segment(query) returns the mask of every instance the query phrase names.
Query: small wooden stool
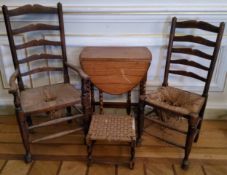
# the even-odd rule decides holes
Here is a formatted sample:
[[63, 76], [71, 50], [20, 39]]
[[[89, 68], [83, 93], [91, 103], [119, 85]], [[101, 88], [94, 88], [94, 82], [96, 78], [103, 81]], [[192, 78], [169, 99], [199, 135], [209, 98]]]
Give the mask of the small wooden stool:
[[[145, 90], [144, 83], [145, 85], [147, 71], [149, 67], [151, 59], [151, 53], [147, 48], [143, 47], [87, 47], [81, 52], [80, 59], [81, 65], [83, 69], [89, 76], [93, 85], [91, 91], [93, 110], [96, 103], [94, 97], [94, 90], [93, 86], [97, 87], [99, 90], [99, 96], [100, 114], [104, 115], [93, 115], [91, 121], [87, 137], [88, 149], [88, 164], [92, 163], [92, 147], [96, 141], [105, 140], [110, 141], [125, 142], [129, 143], [131, 156], [128, 162], [130, 168], [134, 168], [134, 163], [136, 139], [135, 119], [129, 115], [131, 110], [131, 90], [138, 85], [140, 85], [140, 95], [144, 94]], [[103, 101], [103, 92], [114, 95], [118, 95], [126, 93], [128, 94], [127, 101], [126, 103], [115, 103], [108, 106], [112, 107], [127, 107], [127, 115], [111, 115], [103, 114], [103, 107], [105, 104]], [[137, 125], [140, 129], [140, 124]]]

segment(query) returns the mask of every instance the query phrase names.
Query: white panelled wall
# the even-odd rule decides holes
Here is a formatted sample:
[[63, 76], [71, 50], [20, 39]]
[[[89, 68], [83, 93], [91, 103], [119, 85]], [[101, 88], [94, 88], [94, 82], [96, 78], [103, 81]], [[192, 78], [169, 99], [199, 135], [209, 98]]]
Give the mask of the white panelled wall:
[[[62, 1], [63, 7], [68, 59], [71, 63], [79, 65], [79, 54], [83, 47], [88, 46], [145, 46], [149, 48], [153, 55], [153, 59], [148, 73], [147, 90], [148, 91], [161, 85], [163, 76], [166, 53], [166, 48], [168, 40], [171, 19], [174, 15], [180, 20], [186, 20], [190, 19], [199, 20], [204, 20], [216, 25], [223, 21], [227, 23], [227, 0], [214, 1], [202, 0], [192, 0], [184, 3], [180, 0], [125, 0], [79, 0], [75, 1], [71, 0]], [[211, 85], [207, 109], [227, 110], [227, 85], [226, 81], [227, 63], [227, 40], [225, 32], [218, 60]], [[1, 74], [0, 93], [0, 106], [9, 105], [13, 104], [12, 96], [8, 94], [8, 82], [10, 74], [14, 71], [2, 13], [0, 13], [0, 68]], [[188, 90], [195, 91], [201, 91], [201, 83], [191, 79], [182, 79], [175, 77], [170, 79], [172, 85], [181, 87]], [[14, 8], [20, 6], [30, 3], [37, 3], [49, 6], [55, 6], [58, 1], [54, 0], [49, 1], [39, 0], [34, 1], [22, 0], [18, 1], [14, 0], [9, 1], [5, 0], [1, 0], [0, 5], [6, 5], [10, 8]], [[32, 85], [37, 86], [42, 84], [59, 82], [60, 78], [56, 75], [49, 77], [42, 75], [32, 77]], [[14, 19], [15, 26], [20, 26], [28, 22], [45, 21], [41, 18], [32, 17], [28, 19], [22, 17]], [[204, 32], [203, 36], [210, 39], [214, 39], [213, 33]], [[25, 40], [29, 40], [29, 36], [21, 35], [17, 37], [17, 41]], [[56, 39], [54, 35], [45, 35], [44, 33], [43, 37], [52, 40]], [[30, 53], [26, 51], [20, 53], [22, 58]], [[55, 22], [50, 16], [48, 23]], [[54, 50], [52, 47], [50, 51]]]

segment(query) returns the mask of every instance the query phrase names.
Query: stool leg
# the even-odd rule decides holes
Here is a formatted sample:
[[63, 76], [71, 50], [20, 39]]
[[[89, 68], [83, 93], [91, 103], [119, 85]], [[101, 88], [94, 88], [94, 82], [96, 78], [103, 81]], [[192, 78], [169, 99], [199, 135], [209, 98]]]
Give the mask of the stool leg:
[[103, 98], [103, 93], [100, 89], [99, 91], [99, 96], [100, 108], [100, 112], [98, 113], [103, 114], [104, 113], [103, 110], [104, 110], [103, 107], [104, 109]]
[[127, 107], [126, 111], [129, 116], [131, 112], [131, 91], [129, 91], [127, 95]]
[[88, 155], [87, 156], [87, 164], [89, 167], [92, 163], [92, 156], [93, 146], [95, 142], [94, 140], [93, 140], [89, 142], [88, 140], [87, 151]]
[[130, 153], [131, 155], [129, 164], [129, 168], [131, 169], [135, 168], [134, 167], [135, 162], [134, 164], [135, 156], [135, 150], [136, 142], [134, 141], [133, 140], [130, 144]]
[[91, 101], [92, 111], [95, 112], [95, 103], [94, 90], [94, 86], [91, 82]]

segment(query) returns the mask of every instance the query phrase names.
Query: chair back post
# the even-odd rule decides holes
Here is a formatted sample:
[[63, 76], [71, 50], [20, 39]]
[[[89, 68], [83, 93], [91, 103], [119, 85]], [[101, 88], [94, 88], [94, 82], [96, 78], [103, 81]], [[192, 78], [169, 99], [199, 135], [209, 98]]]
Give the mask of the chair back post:
[[172, 53], [173, 39], [174, 38], [176, 25], [177, 19], [176, 17], [173, 17], [172, 22], [170, 33], [169, 40], [167, 55], [165, 69], [164, 78], [162, 86], [168, 86], [168, 78], [170, 63]]
[[66, 48], [65, 41], [65, 37], [64, 24], [63, 15], [62, 4], [60, 2], [57, 4], [58, 10], [58, 15], [60, 30], [61, 46], [63, 58], [64, 75], [64, 83], [69, 83], [69, 78], [68, 69], [66, 64], [67, 60]]
[[[10, 46], [10, 49], [12, 54], [14, 67], [19, 70], [18, 83], [20, 91], [24, 90], [24, 83], [22, 77], [25, 76], [30, 76], [33, 74], [43, 72], [48, 72], [50, 77], [49, 71], [58, 71], [63, 73], [64, 83], [69, 83], [68, 66], [66, 65], [67, 59], [65, 41], [64, 25], [62, 7], [61, 3], [57, 3], [57, 7], [48, 7], [37, 4], [31, 5], [26, 5], [12, 10], [8, 10], [6, 5], [3, 6], [2, 9], [4, 16], [6, 27], [8, 37]], [[39, 23], [26, 25], [22, 27], [16, 28], [12, 28], [11, 23], [11, 17], [23, 15], [29, 15], [32, 14], [38, 14], [36, 15], [45, 14], [52, 14], [58, 16], [58, 24], [56, 25], [47, 24], [43, 23]], [[27, 32], [40, 31], [43, 30], [52, 31], [56, 31], [60, 33], [59, 40], [61, 41], [49, 41], [51, 40], [33, 38], [33, 40], [29, 41], [25, 41], [21, 44], [17, 44], [14, 37], [15, 36], [22, 33], [26, 35]], [[62, 53], [57, 55], [55, 54], [49, 54], [45, 52], [38, 54], [24, 55], [27, 57], [18, 60], [17, 50], [30, 48], [31, 47], [36, 47], [39, 46], [54, 46], [58, 46]], [[37, 60], [41, 59], [46, 61], [46, 66], [31, 69], [31, 71], [29, 67], [27, 72], [22, 72], [21, 68], [21, 64], [28, 63]], [[63, 66], [54, 67], [48, 65], [48, 60], [52, 59], [57, 59], [62, 61]], [[49, 81], [50, 85], [52, 83]]]
[[220, 49], [221, 41], [223, 36], [225, 25], [225, 23], [223, 22], [221, 22], [219, 28], [219, 32], [217, 36], [216, 43], [216, 45], [213, 52], [213, 59], [211, 61], [210, 70], [208, 72], [207, 79], [203, 92], [202, 97], [203, 95], [206, 99], [207, 98], [210, 85], [212, 77], [214, 70], [218, 55]]
[[[222, 22], [219, 27], [213, 25], [206, 22], [200, 21], [195, 21], [193, 20], [189, 21], [177, 22], [177, 18], [175, 16], [172, 20], [172, 22], [169, 40], [165, 70], [164, 80], [162, 86], [168, 86], [168, 79], [169, 73], [184, 76], [190, 77], [204, 82], [204, 85], [202, 95], [203, 97], [207, 98], [210, 85], [215, 66], [220, 48], [220, 46], [223, 35], [225, 24]], [[192, 28], [199, 29], [211, 32], [216, 33], [217, 35], [216, 41], [211, 41], [205, 38], [198, 36], [193, 35], [175, 36], [175, 32], [176, 28]], [[174, 47], [173, 42], [190, 42], [200, 44], [214, 49], [212, 55], [206, 53], [197, 49], [188, 48], [184, 48]], [[206, 66], [202, 65], [195, 61], [184, 59], [171, 59], [172, 53], [176, 53], [194, 55], [204, 59], [210, 60], [210, 65]], [[188, 72], [184, 70], [170, 70], [170, 64], [177, 64], [189, 66], [197, 68], [208, 72], [205, 78], [193, 72]]]
[[18, 84], [20, 91], [24, 90], [24, 85], [22, 79], [20, 75], [20, 69], [18, 61], [18, 59], [16, 51], [15, 43], [13, 37], [12, 29], [9, 16], [8, 11], [8, 10], [7, 6], [3, 5], [2, 8], [5, 24], [8, 38], [10, 47], [12, 49], [10, 49], [13, 60], [14, 68], [19, 70], [19, 75], [17, 79], [18, 80]]

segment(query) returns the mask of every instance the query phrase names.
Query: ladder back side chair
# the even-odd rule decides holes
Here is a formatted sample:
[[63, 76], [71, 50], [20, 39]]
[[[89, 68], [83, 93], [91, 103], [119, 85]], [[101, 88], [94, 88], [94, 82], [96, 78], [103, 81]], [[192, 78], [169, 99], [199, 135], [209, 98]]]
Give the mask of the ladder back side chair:
[[[214, 70], [218, 55], [225, 25], [222, 21], [218, 27], [208, 23], [207, 22], [190, 20], [188, 21], [178, 22], [176, 16], [172, 20], [171, 30], [170, 31], [169, 42], [166, 61], [164, 79], [162, 87], [148, 94], [141, 96], [140, 101], [140, 119], [138, 125], [139, 131], [139, 139], [141, 139], [141, 135], [143, 131], [144, 113], [144, 109], [145, 105], [152, 106], [158, 117], [158, 119], [151, 117], [145, 117], [155, 124], [161, 125], [172, 130], [186, 135], [185, 145], [179, 145], [169, 139], [158, 137], [158, 138], [184, 149], [185, 153], [182, 163], [182, 168], [188, 168], [188, 160], [193, 141], [197, 142], [201, 128], [205, 109], [207, 101], [210, 84]], [[168, 85], [169, 74], [180, 76], [183, 76], [192, 78], [196, 81], [202, 81], [204, 86], [202, 94], [193, 93], [173, 87]], [[204, 31], [214, 33], [216, 37], [214, 41], [209, 40], [201, 36], [193, 35], [176, 35], [176, 29], [186, 31], [190, 29], [194, 31], [196, 29], [200, 29], [203, 33]], [[172, 123], [168, 123], [167, 120], [175, 117], [187, 119], [187, 128], [181, 129], [174, 127]], [[211, 54], [198, 49], [197, 43], [198, 44], [211, 49]], [[205, 76], [202, 72], [199, 76], [196, 72], [187, 71], [187, 68], [196, 68], [205, 72]], [[201, 59], [208, 62], [207, 66], [200, 63]], [[183, 46], [179, 46], [180, 42], [191, 43]], [[192, 43], [195, 43], [197, 48], [191, 48]], [[183, 54], [183, 59], [179, 56]], [[185, 67], [178, 67], [182, 65]], [[191, 58], [193, 55], [194, 59]]]
[[[57, 124], [63, 122], [70, 121], [81, 117], [85, 125], [85, 123], [89, 114], [89, 78], [81, 69], [67, 62], [63, 17], [62, 6], [59, 2], [56, 7], [47, 7], [35, 4], [36, 5], [26, 5], [15, 9], [9, 10], [5, 5], [2, 7], [7, 33], [15, 70], [10, 79], [10, 88], [9, 93], [13, 94], [15, 107], [16, 116], [25, 150], [25, 162], [31, 162], [32, 160], [30, 148], [30, 143], [35, 143], [37, 142], [55, 138], [81, 130], [82, 130], [86, 133], [87, 127], [86, 126], [63, 131], [39, 138], [33, 140], [29, 140], [29, 131], [33, 130], [36, 128]], [[59, 72], [63, 77], [63, 82], [56, 84], [50, 84], [43, 86], [32, 88], [25, 88], [23, 78], [32, 75], [44, 72]], [[48, 15], [55, 15], [57, 19], [57, 25], [53, 25], [41, 23], [31, 24], [20, 27], [13, 27], [12, 17], [23, 16], [30, 17], [35, 14], [36, 15], [46, 15], [48, 21]], [[53, 41], [42, 39], [37, 40], [36, 35], [31, 34], [33, 36], [32, 40], [17, 44], [15, 37], [18, 35], [24, 35], [33, 32], [43, 32], [45, 31], [50, 33], [56, 30], [59, 40], [60, 41]], [[45, 52], [38, 54], [32, 54], [23, 58], [19, 58], [18, 51], [28, 49], [42, 47], [44, 48], [48, 46], [53, 46], [57, 49], [59, 49], [59, 54], [49, 54]], [[33, 125], [31, 118], [34, 114], [39, 114], [43, 113], [48, 114], [52, 114], [59, 110], [66, 110], [67, 114], [63, 116]], [[60, 60], [62, 66], [54, 67], [48, 65], [31, 69], [23, 72], [22, 65], [37, 61], [45, 63], [49, 60]], [[82, 96], [80, 90], [76, 90], [70, 83], [68, 68], [78, 73], [82, 80]], [[84, 114], [80, 114], [72, 115], [72, 108], [82, 103]]]
[[[145, 91], [145, 85], [147, 72], [151, 61], [151, 53], [147, 48], [141, 47], [87, 47], [81, 52], [80, 59], [81, 65], [84, 70], [89, 76], [93, 85], [99, 90], [99, 98], [101, 114], [92, 114], [91, 121], [87, 137], [88, 149], [88, 166], [93, 162], [114, 163], [116, 162], [93, 159], [92, 154], [94, 145], [96, 141], [118, 142], [130, 144], [130, 156], [129, 160], [123, 162], [119, 161], [116, 163], [121, 164], [128, 164], [132, 168], [134, 167], [134, 163], [136, 140], [136, 130], [134, 117], [130, 116], [131, 98], [130, 94], [134, 87], [140, 84], [140, 95], [143, 95]], [[103, 93], [115, 95], [127, 94], [127, 102], [125, 103], [113, 102], [111, 107], [126, 107], [128, 115], [124, 114], [120, 115], [112, 114], [108, 114], [103, 111], [105, 106], [103, 99]], [[91, 99], [94, 105], [94, 95]]]

